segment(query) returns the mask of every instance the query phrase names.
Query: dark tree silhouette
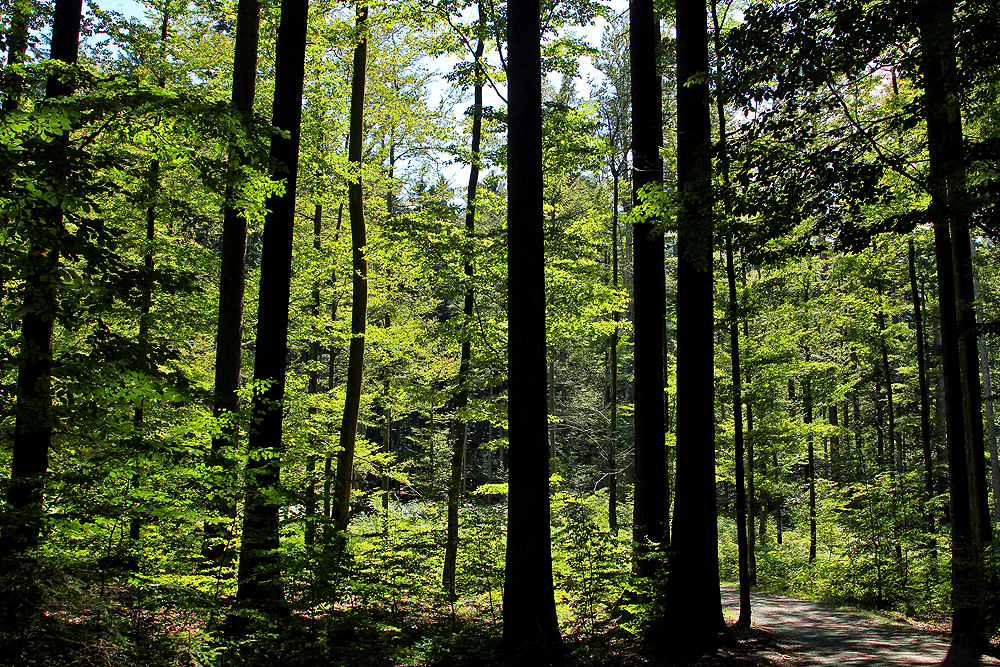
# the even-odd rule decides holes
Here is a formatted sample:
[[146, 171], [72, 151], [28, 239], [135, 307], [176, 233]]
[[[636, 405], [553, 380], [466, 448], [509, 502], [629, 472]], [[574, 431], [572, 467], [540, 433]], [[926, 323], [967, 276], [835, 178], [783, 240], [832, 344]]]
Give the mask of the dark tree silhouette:
[[269, 197], [263, 233], [254, 379], [267, 385], [255, 394], [251, 405], [251, 427], [248, 444], [249, 456], [246, 468], [246, 494], [238, 582], [237, 600], [241, 605], [265, 611], [276, 611], [284, 608], [284, 593], [279, 564], [279, 509], [282, 501], [277, 497], [282, 452], [282, 421], [288, 337], [288, 319], [292, 252], [308, 6], [307, 0], [283, 0], [275, 52], [275, 89], [273, 107], [273, 125], [289, 135], [274, 134], [271, 141], [270, 157], [278, 178], [284, 177], [285, 186], [283, 194]]
[[[51, 380], [53, 326], [58, 309], [59, 247], [63, 229], [63, 214], [61, 206], [56, 205], [43, 212], [41, 220], [32, 221], [27, 230], [29, 247], [25, 263], [20, 360], [16, 382], [15, 417], [11, 479], [7, 494], [7, 519], [4, 523], [3, 551], [7, 553], [23, 552], [37, 545], [43, 519], [43, 491], [52, 433], [51, 412], [52, 403]], [[82, 0], [57, 0], [54, 9], [50, 58], [72, 65], [77, 59], [82, 13]], [[72, 94], [72, 86], [58, 74], [52, 74], [47, 81], [46, 101]], [[49, 169], [50, 187], [56, 192], [67, 179], [66, 161], [53, 159]], [[68, 132], [64, 132], [53, 141], [62, 145], [68, 144]]]
[[[663, 542], [667, 513], [667, 489], [664, 429], [662, 326], [664, 322], [664, 260], [663, 237], [656, 218], [652, 217], [644, 222], [635, 224], [633, 233], [634, 273], [634, 492], [633, 535], [637, 546], [633, 570], [642, 577], [653, 577], [660, 561], [652, 557], [645, 545]], [[659, 150], [662, 145], [661, 89], [656, 54], [660, 38], [658, 20], [651, 0], [633, 0], [630, 4], [630, 43], [633, 175], [633, 201], [638, 206], [641, 188], [662, 182], [663, 174]]]
[[359, 34], [353, 57], [353, 63], [348, 156], [349, 161], [356, 170], [357, 178], [348, 184], [348, 203], [352, 243], [352, 287], [351, 338], [349, 346], [345, 404], [341, 428], [332, 513], [332, 522], [337, 531], [346, 530], [349, 520], [349, 511], [353, 472], [353, 463], [362, 385], [368, 289], [367, 275], [368, 269], [365, 249], [367, 242], [361, 174], [361, 166], [364, 135], [363, 120], [366, 74], [368, 5], [362, 5], [358, 10], [356, 23]]
[[509, 103], [508, 130], [508, 380], [509, 496], [503, 610], [503, 640], [508, 653], [540, 659], [555, 652], [561, 642], [554, 605], [551, 563], [547, 449], [545, 303], [544, 263], [540, 27], [540, 6], [538, 0], [509, 0], [508, 5], [508, 81]]
[[[236, 484], [234, 459], [225, 450], [238, 446], [239, 430], [235, 417], [239, 409], [238, 394], [242, 361], [242, 327], [246, 269], [247, 221], [236, 208], [234, 186], [230, 183], [226, 188], [223, 221], [219, 292], [219, 311], [216, 335], [216, 357], [213, 404], [213, 417], [223, 421], [223, 426], [212, 438], [209, 464], [219, 467], [224, 474], [213, 490], [215, 497], [214, 507], [219, 516], [217, 522], [206, 522], [203, 554], [216, 564], [222, 564], [227, 544], [231, 538], [231, 524], [236, 515], [235, 499], [231, 495]], [[237, 9], [237, 22], [234, 49], [232, 109], [247, 122], [253, 111], [257, 73], [260, 0], [240, 0]], [[249, 165], [249, 157], [236, 148], [230, 156], [228, 174], [230, 180], [235, 178], [238, 166]]]
[[708, 78], [707, 10], [703, 0], [678, 0], [676, 5], [677, 41], [677, 164], [679, 205], [678, 220], [677, 329], [676, 483], [670, 565], [668, 574], [665, 633], [671, 638], [671, 648], [682, 653], [698, 653], [717, 644], [723, 624], [719, 591], [715, 489], [713, 313], [711, 143]]

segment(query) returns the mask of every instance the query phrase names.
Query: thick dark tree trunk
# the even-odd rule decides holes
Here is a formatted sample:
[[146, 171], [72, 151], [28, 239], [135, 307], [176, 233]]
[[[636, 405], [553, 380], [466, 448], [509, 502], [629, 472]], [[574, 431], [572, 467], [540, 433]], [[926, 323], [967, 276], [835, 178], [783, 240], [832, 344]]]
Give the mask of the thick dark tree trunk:
[[[468, 406], [469, 384], [471, 380], [472, 322], [474, 314], [473, 266], [471, 256], [467, 255], [464, 264], [466, 284], [463, 308], [465, 322], [458, 379], [457, 417], [451, 464], [451, 473], [448, 491], [448, 517], [446, 549], [443, 577], [443, 586], [450, 597], [455, 598], [456, 566], [459, 539], [459, 506], [465, 462], [467, 433], [467, 418], [463, 413]], [[480, 62], [485, 49], [485, 40], [483, 32], [483, 11], [479, 11], [479, 27], [480, 31], [475, 54], [475, 73], [473, 117], [471, 143], [472, 160], [468, 185], [465, 227], [470, 242], [474, 235], [476, 214], [475, 203], [479, 177], [483, 98], [483, 80]]]
[[503, 641], [508, 652], [539, 664], [559, 651], [561, 641], [555, 610], [551, 564], [547, 445], [545, 303], [544, 263], [540, 29], [540, 6], [538, 0], [508, 0], [508, 80], [509, 102], [508, 144], [508, 334], [509, 496], [503, 608]]
[[674, 649], [682, 653], [699, 653], [718, 644], [724, 625], [721, 611], [717, 549], [714, 408], [714, 316], [713, 312], [711, 142], [708, 79], [707, 11], [703, 0], [680, 0], [676, 3], [677, 53], [677, 170], [680, 207], [678, 215], [677, 334], [676, 489], [670, 564], [667, 586], [667, 618], [663, 628], [671, 638]]
[[[663, 353], [661, 329], [664, 317], [664, 240], [656, 218], [651, 218], [636, 224], [633, 231], [634, 274], [633, 293], [634, 315], [634, 498], [633, 535], [636, 546], [633, 569], [640, 577], [654, 577], [660, 561], [652, 557], [649, 545], [662, 543], [666, 521], [666, 471], [664, 429], [662, 358]], [[652, 0], [632, 0], [630, 4], [630, 43], [633, 171], [633, 205], [639, 205], [638, 193], [647, 185], [658, 186], [664, 175], [659, 150], [662, 145], [661, 88], [656, 56], [659, 39], [659, 25]]]
[[975, 336], [972, 290], [965, 287], [971, 280], [968, 220], [965, 211], [965, 175], [961, 113], [958, 97], [953, 16], [955, 7], [951, 0], [924, 0], [919, 14], [929, 158], [929, 182], [932, 198], [930, 214], [934, 225], [940, 309], [952, 528], [952, 581], [953, 633], [956, 640], [979, 645], [985, 643], [985, 600], [982, 547], [990, 529], [981, 522], [985, 517], [985, 465], [980, 466], [983, 450], [978, 368], [975, 363]]
[[[235, 495], [238, 473], [235, 462], [235, 450], [239, 443], [239, 427], [235, 416], [239, 409], [238, 394], [242, 364], [243, 316], [247, 222], [235, 207], [235, 190], [231, 182], [226, 188], [223, 221], [219, 294], [219, 313], [216, 334], [216, 358], [213, 401], [213, 417], [221, 422], [220, 429], [212, 438], [209, 464], [219, 472], [213, 484], [211, 505], [217, 516], [205, 524], [203, 556], [218, 567], [227, 564], [226, 551], [231, 540], [236, 517]], [[240, 0], [237, 9], [237, 23], [234, 50], [232, 108], [247, 122], [253, 110], [257, 72], [257, 49], [259, 41], [260, 0]], [[236, 177], [238, 166], [247, 166], [250, 160], [241, 150], [233, 149], [230, 156], [228, 175], [230, 180]]]
[[[63, 231], [62, 206], [55, 206], [42, 214], [43, 219], [30, 222], [23, 294], [24, 312], [22, 316], [20, 362], [16, 381], [15, 422], [10, 484], [8, 491], [1, 552], [7, 554], [22, 553], [37, 546], [44, 517], [43, 495], [52, 430], [51, 415], [52, 399], [51, 388], [52, 341], [54, 321], [58, 310], [59, 248]], [[76, 63], [81, 23], [82, 0], [57, 0], [55, 4], [50, 57], [68, 64]], [[53, 74], [47, 79], [46, 100], [72, 94], [72, 88]], [[63, 161], [55, 160], [47, 176], [54, 190], [67, 179]], [[65, 145], [69, 138], [66, 132], [53, 140]]]
[[279, 475], [283, 451], [282, 426], [287, 350], [292, 247], [295, 209], [308, 4], [305, 0], [283, 0], [275, 50], [275, 87], [272, 124], [290, 136], [274, 135], [271, 140], [270, 159], [275, 168], [274, 178], [284, 178], [285, 187], [283, 195], [269, 197], [263, 232], [254, 378], [256, 382], [267, 382], [267, 387], [253, 397], [246, 472], [246, 490], [238, 578], [237, 602], [242, 606], [267, 612], [284, 610], [284, 590], [279, 561]]
[[364, 128], [363, 124], [367, 55], [368, 5], [358, 7], [356, 24], [359, 40], [354, 50], [350, 112], [350, 133], [348, 158], [357, 176], [348, 186], [348, 203], [352, 242], [352, 289], [351, 338], [349, 346], [345, 404], [341, 428], [332, 513], [332, 523], [336, 531], [345, 531], [348, 524], [353, 475], [353, 465], [362, 386], [368, 289], [367, 276], [368, 267], [365, 252], [367, 241], [361, 174]]

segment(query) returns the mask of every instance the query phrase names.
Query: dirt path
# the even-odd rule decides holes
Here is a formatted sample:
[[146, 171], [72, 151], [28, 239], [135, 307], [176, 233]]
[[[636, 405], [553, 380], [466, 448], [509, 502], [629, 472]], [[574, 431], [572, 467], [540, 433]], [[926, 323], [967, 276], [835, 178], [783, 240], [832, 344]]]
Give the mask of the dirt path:
[[[776, 633], [779, 644], [797, 659], [796, 664], [820, 667], [910, 667], [918, 666], [969, 667], [980, 665], [1000, 665], [999, 659], [961, 655], [951, 650], [947, 633], [913, 628], [842, 611], [825, 605], [770, 594], [754, 592], [751, 599], [753, 624]], [[721, 592], [723, 607], [734, 614], [738, 613], [739, 603], [738, 588], [723, 585]]]

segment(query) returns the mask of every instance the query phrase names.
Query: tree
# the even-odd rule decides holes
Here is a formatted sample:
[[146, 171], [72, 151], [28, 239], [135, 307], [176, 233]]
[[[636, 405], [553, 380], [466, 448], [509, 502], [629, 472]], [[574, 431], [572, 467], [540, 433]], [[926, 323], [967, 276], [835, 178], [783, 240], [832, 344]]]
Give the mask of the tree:
[[670, 565], [667, 583], [667, 612], [663, 629], [670, 633], [673, 646], [681, 652], [698, 653], [716, 645], [723, 625], [719, 592], [715, 487], [712, 239], [711, 136], [708, 85], [707, 15], [705, 3], [698, 0], [679, 0], [676, 7], [677, 25], [677, 190], [678, 194], [677, 359], [676, 485]]
[[513, 0], [508, 3], [508, 276], [508, 384], [509, 492], [503, 616], [503, 640], [509, 652], [527, 656], [551, 656], [558, 650], [560, 639], [554, 604], [550, 541], [547, 443], [545, 310], [543, 208], [540, 23], [540, 7], [537, 0]]
[[251, 408], [251, 429], [248, 443], [249, 457], [246, 469], [246, 495], [238, 579], [237, 601], [244, 606], [274, 613], [284, 608], [284, 591], [279, 562], [279, 512], [281, 503], [278, 494], [282, 450], [282, 427], [288, 335], [288, 317], [292, 246], [294, 223], [308, 6], [307, 0], [283, 0], [275, 52], [276, 77], [272, 124], [281, 132], [288, 132], [288, 137], [278, 134], [272, 136], [270, 158], [275, 167], [274, 177], [285, 176], [283, 193], [269, 197], [263, 233], [254, 380], [257, 384]]
[[[247, 219], [236, 207], [234, 186], [230, 183], [226, 186], [223, 222], [219, 293], [219, 312], [216, 336], [216, 355], [213, 402], [213, 416], [220, 421], [219, 431], [212, 439], [209, 465], [219, 466], [223, 473], [234, 470], [233, 453], [225, 450], [238, 447], [239, 427], [236, 419], [239, 409], [238, 393], [242, 363], [243, 325], [243, 308], [246, 274]], [[259, 0], [240, 0], [237, 6], [237, 20], [233, 64], [233, 86], [231, 107], [247, 123], [252, 115], [256, 88], [260, 5]], [[232, 531], [226, 524], [236, 518], [236, 505], [231, 495], [234, 484], [230, 474], [217, 482], [213, 491], [217, 497], [218, 518], [206, 523], [203, 555], [221, 566]], [[250, 157], [243, 151], [233, 148], [227, 165], [229, 180], [235, 179], [239, 169], [249, 167]]]
[[[466, 285], [463, 304], [466, 332], [463, 336], [459, 371], [457, 382], [459, 390], [456, 409], [457, 416], [448, 493], [448, 530], [443, 578], [444, 587], [450, 596], [455, 596], [455, 572], [459, 539], [458, 526], [458, 511], [465, 463], [468, 419], [463, 413], [468, 404], [471, 375], [472, 341], [471, 326], [474, 314], [475, 298], [473, 290], [473, 265], [471, 256], [467, 255], [464, 262]], [[483, 12], [480, 5], [477, 29], [477, 44], [474, 54], [474, 97], [472, 115], [471, 159], [465, 221], [465, 232], [471, 238], [475, 231], [476, 209], [476, 191], [478, 187], [480, 165], [484, 82], [481, 63], [485, 47], [485, 28]]]
[[[648, 545], [663, 543], [666, 521], [666, 467], [664, 434], [662, 329], [664, 316], [664, 263], [663, 234], [654, 216], [642, 223], [634, 224], [634, 374], [635, 396], [634, 436], [635, 460], [635, 496], [633, 520], [633, 538], [637, 545], [635, 570], [640, 577], [654, 577], [658, 563]], [[657, 50], [659, 43], [659, 23], [651, 0], [633, 0], [630, 5], [630, 43], [633, 171], [632, 178], [634, 204], [638, 205], [644, 189], [657, 186], [664, 178], [659, 151], [662, 144], [660, 77], [657, 66]]]
[[[15, 425], [10, 485], [7, 496], [7, 515], [4, 527], [4, 551], [10, 554], [27, 552], [38, 544], [44, 514], [43, 497], [52, 433], [51, 411], [52, 405], [51, 385], [53, 328], [58, 306], [59, 264], [60, 242], [64, 230], [62, 205], [50, 206], [42, 220], [33, 221], [28, 251], [21, 323], [21, 346], [16, 388]], [[58, 0], [55, 5], [50, 54], [52, 60], [72, 66], [77, 60], [83, 0]], [[58, 72], [49, 76], [45, 94], [46, 102], [70, 95], [73, 90], [64, 73]], [[53, 161], [49, 175], [51, 190], [58, 192], [60, 183], [66, 180], [65, 163]], [[57, 143], [68, 144], [68, 132], [64, 131], [55, 138]]]
[[351, 330], [344, 411], [340, 434], [340, 449], [338, 453], [332, 517], [334, 528], [338, 531], [346, 530], [349, 520], [350, 497], [353, 479], [353, 462], [362, 388], [368, 289], [368, 266], [365, 254], [367, 244], [362, 179], [362, 160], [364, 109], [367, 53], [368, 5], [363, 3], [357, 10], [356, 26], [358, 31], [353, 60], [348, 159], [352, 167], [351, 179], [348, 186], [348, 197], [352, 250], [352, 291]]

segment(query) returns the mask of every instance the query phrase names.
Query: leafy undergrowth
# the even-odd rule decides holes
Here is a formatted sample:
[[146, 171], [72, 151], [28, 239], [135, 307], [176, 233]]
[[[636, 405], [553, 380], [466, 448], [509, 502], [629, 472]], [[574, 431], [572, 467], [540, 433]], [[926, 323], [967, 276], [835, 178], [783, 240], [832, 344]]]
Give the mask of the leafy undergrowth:
[[[116, 619], [112, 609], [99, 616], [44, 614], [22, 628], [6, 627], [7, 659], [17, 666], [104, 665], [116, 667], [184, 665], [195, 667], [259, 666], [402, 667], [490, 667], [504, 665], [500, 644], [501, 628], [481, 606], [470, 600], [454, 607], [433, 605], [398, 607], [394, 610], [350, 607], [333, 608], [321, 615], [291, 614], [267, 623], [256, 621], [241, 641], [225, 641], [221, 629], [213, 634], [206, 625], [166, 612], [131, 619]], [[702, 667], [759, 667], [798, 664], [781, 651], [771, 635], [759, 629], [732, 629], [736, 642], [692, 662], [647, 655], [634, 636], [618, 626], [610, 624], [564, 636], [565, 656], [555, 664], [568, 667], [671, 667], [687, 664]]]

